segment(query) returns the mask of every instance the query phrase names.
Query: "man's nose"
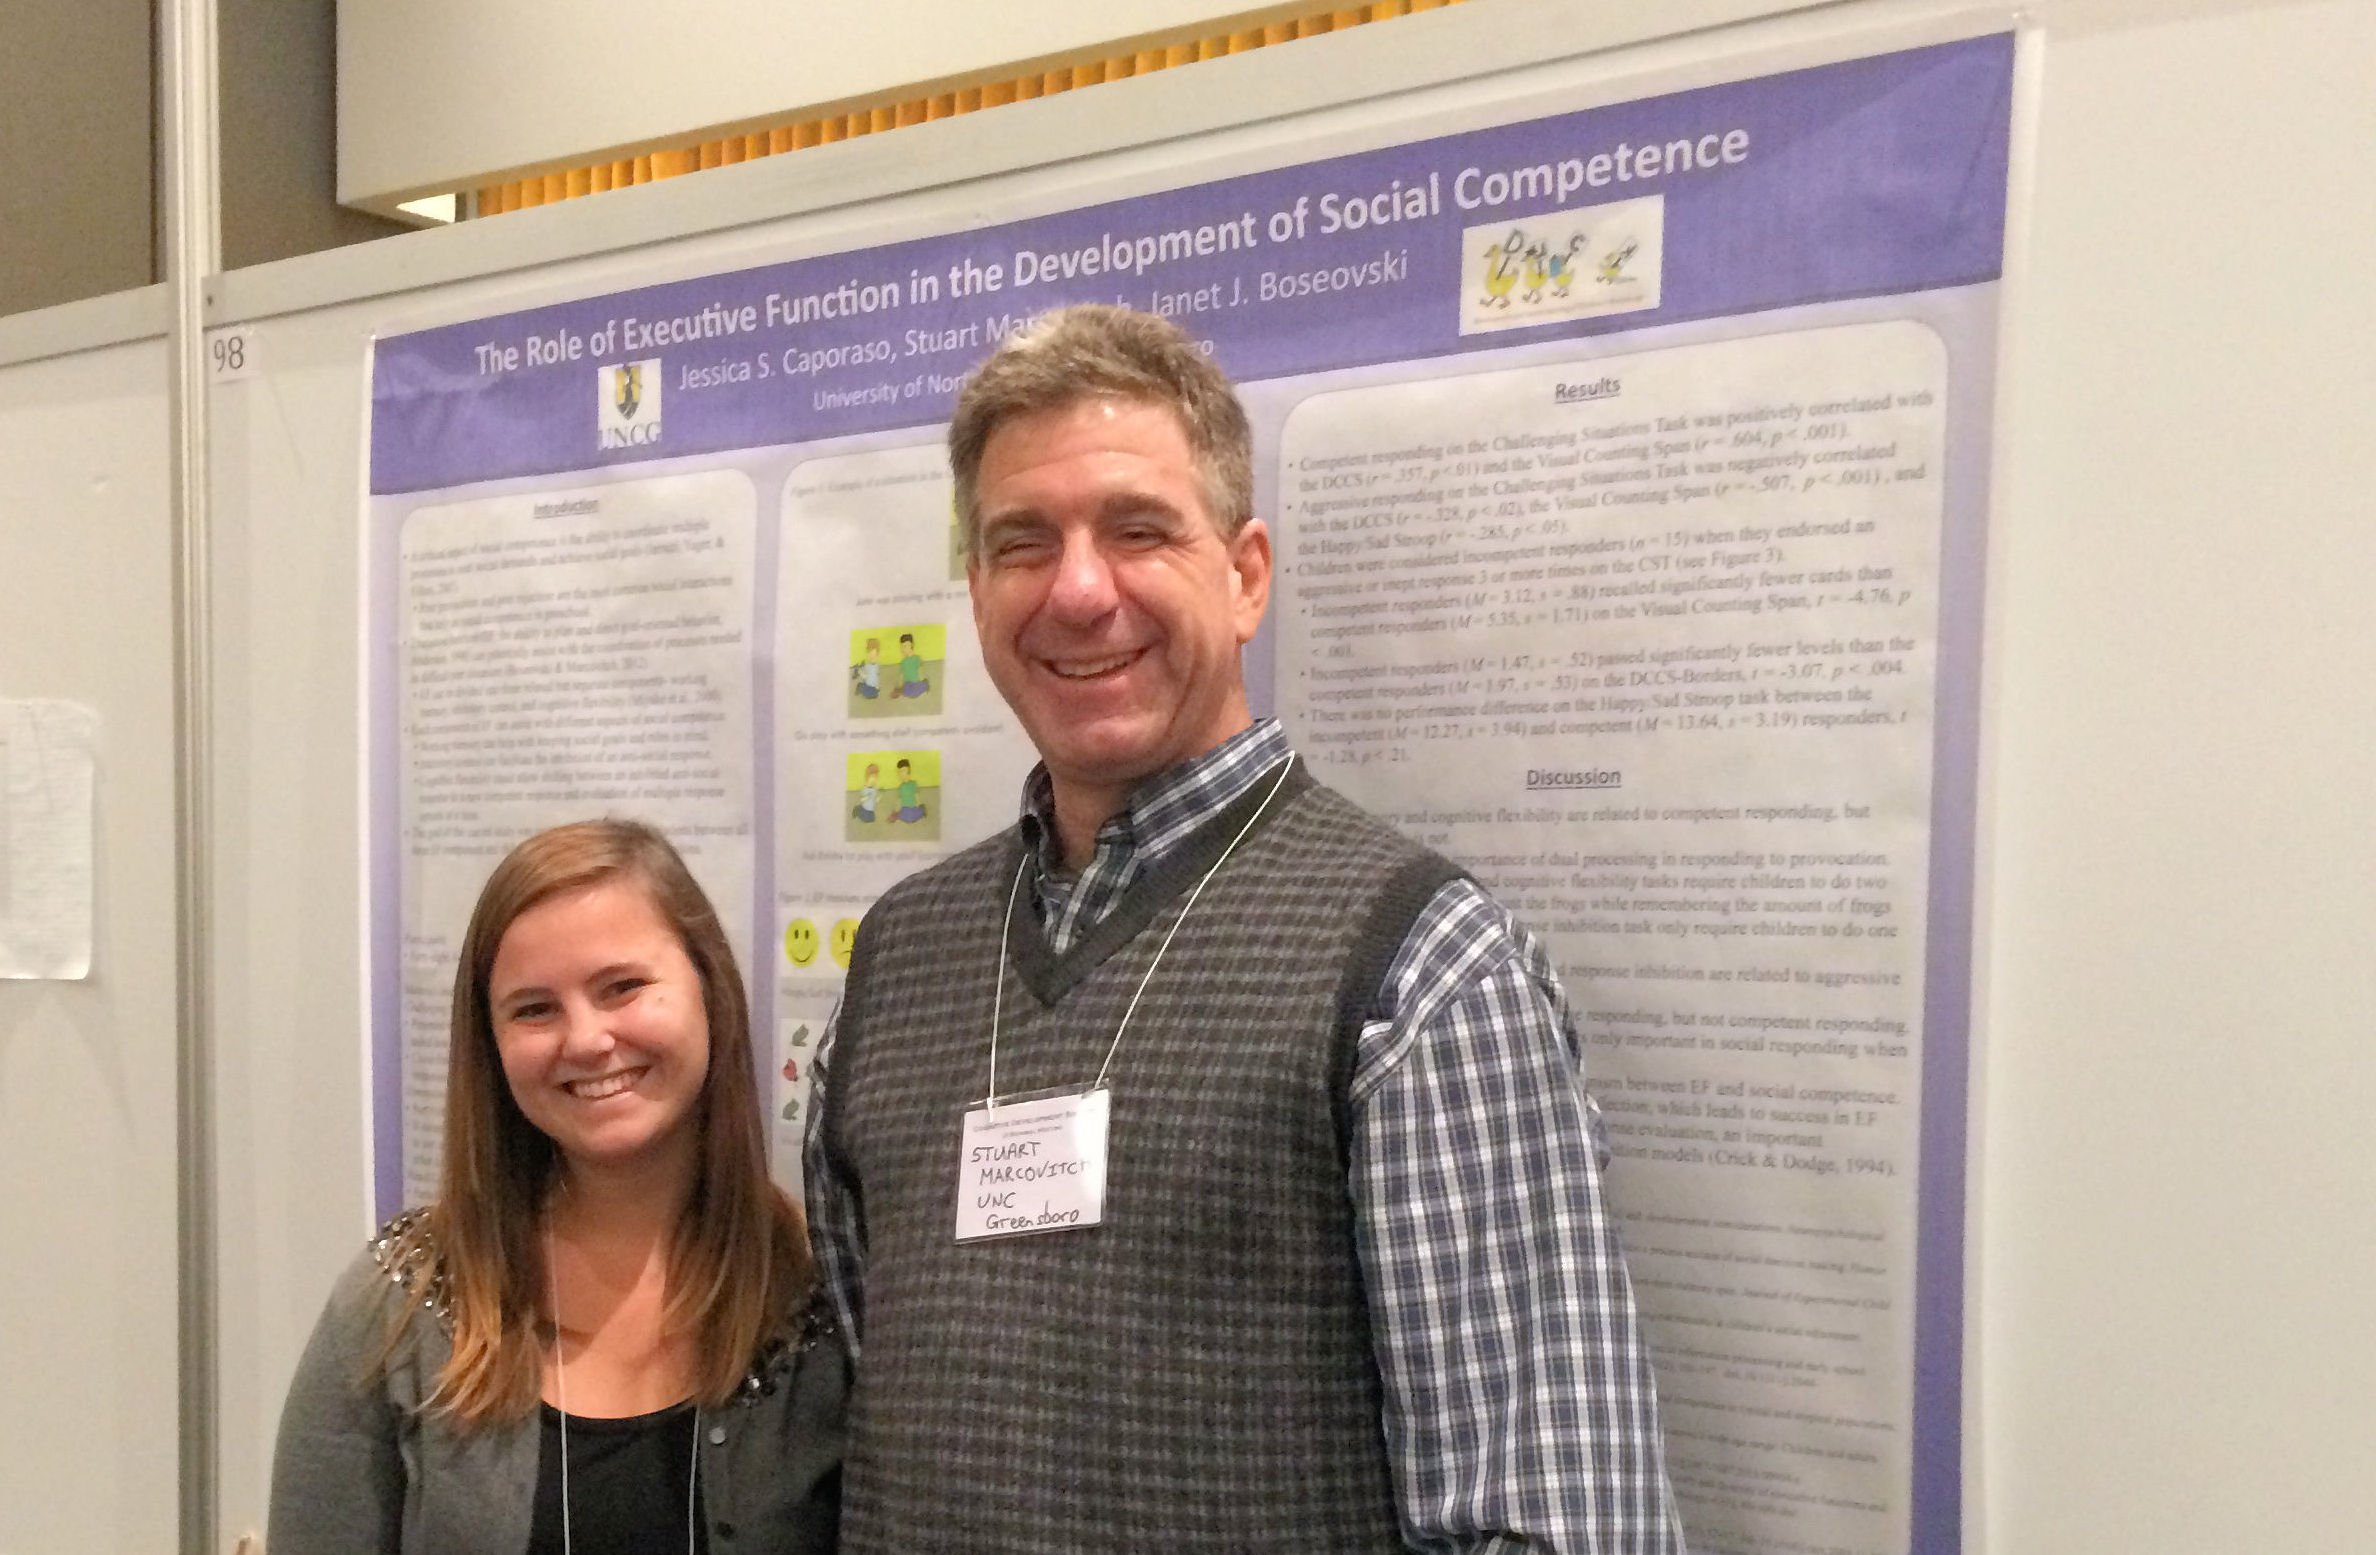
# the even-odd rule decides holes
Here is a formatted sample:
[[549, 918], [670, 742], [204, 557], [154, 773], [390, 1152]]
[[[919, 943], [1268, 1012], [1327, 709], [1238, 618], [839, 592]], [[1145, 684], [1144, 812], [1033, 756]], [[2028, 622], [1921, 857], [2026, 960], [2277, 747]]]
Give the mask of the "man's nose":
[[1048, 598], [1049, 608], [1067, 623], [1084, 624], [1100, 618], [1116, 607], [1117, 595], [1111, 565], [1094, 531], [1085, 528], [1066, 535]]

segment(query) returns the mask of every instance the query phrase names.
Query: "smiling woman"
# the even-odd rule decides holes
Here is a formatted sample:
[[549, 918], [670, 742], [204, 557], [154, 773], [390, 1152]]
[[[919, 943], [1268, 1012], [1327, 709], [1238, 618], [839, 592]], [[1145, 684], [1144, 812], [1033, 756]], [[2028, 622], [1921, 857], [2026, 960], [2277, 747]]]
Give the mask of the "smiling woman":
[[838, 1516], [839, 1415], [848, 1362], [814, 1301], [804, 1222], [767, 1176], [744, 987], [716, 913], [674, 848], [635, 822], [596, 821], [557, 828], [524, 841], [493, 872], [472, 915], [455, 981], [449, 1054], [445, 1160], [438, 1201], [387, 1225], [335, 1291], [292, 1384], [275, 1461], [271, 1532], [274, 1551], [573, 1551], [573, 1524], [602, 1529], [602, 1548], [690, 1551], [730, 1537], [740, 1551], [830, 1550]]
[[567, 1180], [653, 1178], [668, 1192], [689, 1179], [695, 1142], [692, 1114], [708, 1071], [709, 1037], [702, 981], [682, 941], [642, 883], [614, 876], [548, 898], [516, 918], [501, 937], [488, 980], [490, 1022], [510, 1096], [526, 1118], [558, 1150]]

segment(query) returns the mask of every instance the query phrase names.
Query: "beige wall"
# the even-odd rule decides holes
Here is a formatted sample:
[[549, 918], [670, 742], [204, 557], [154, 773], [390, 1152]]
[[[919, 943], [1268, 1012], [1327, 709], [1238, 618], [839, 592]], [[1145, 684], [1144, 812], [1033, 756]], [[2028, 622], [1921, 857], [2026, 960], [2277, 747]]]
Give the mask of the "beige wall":
[[[79, 0], [73, 5], [11, 0], [0, 23], [0, 317], [144, 286], [162, 276], [157, 223], [163, 167], [157, 131], [152, 5], [146, 0]], [[218, 0], [221, 229], [225, 268], [257, 264], [410, 230], [406, 226], [338, 205], [335, 194], [335, 0]]]
[[219, 99], [223, 265], [228, 270], [411, 230], [390, 220], [340, 206], [335, 195], [335, 0], [217, 0], [219, 54], [224, 62]]
[[157, 276], [153, 193], [151, 8], [146, 0], [80, 0], [70, 5], [11, 0], [0, 23], [0, 316], [150, 284]]

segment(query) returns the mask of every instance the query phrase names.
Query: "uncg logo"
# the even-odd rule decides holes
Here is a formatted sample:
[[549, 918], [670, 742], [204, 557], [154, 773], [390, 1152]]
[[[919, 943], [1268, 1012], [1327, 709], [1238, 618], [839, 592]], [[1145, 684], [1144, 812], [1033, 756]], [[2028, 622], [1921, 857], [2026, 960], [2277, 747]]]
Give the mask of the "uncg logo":
[[661, 395], [661, 360], [656, 358], [598, 368], [598, 447], [613, 450], [657, 444], [662, 436]]

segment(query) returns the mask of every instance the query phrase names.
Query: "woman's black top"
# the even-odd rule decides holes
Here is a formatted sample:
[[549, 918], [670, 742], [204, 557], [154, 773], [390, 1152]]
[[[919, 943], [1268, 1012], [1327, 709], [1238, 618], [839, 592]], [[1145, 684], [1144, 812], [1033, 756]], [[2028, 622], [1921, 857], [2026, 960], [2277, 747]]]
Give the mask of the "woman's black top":
[[[567, 1416], [568, 1500], [568, 1555], [672, 1555], [683, 1548], [704, 1555], [708, 1548], [706, 1521], [694, 1504], [692, 1542], [687, 1544], [688, 1502], [698, 1494], [691, 1482], [697, 1423], [696, 1407], [690, 1400], [666, 1409], [622, 1419]], [[537, 1483], [528, 1555], [565, 1555], [561, 1465], [562, 1412], [547, 1403], [540, 1405], [541, 1437]]]

